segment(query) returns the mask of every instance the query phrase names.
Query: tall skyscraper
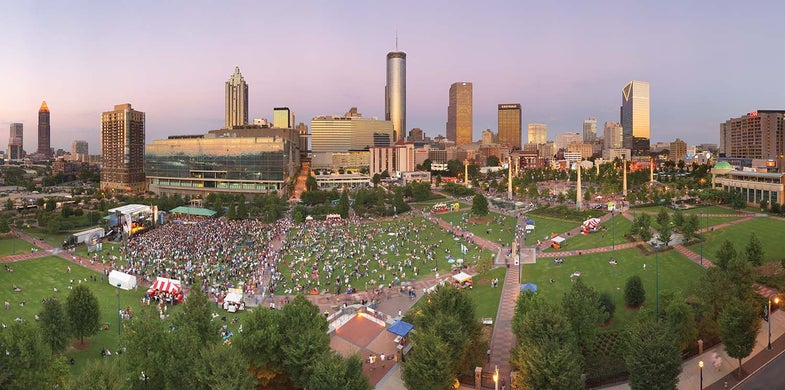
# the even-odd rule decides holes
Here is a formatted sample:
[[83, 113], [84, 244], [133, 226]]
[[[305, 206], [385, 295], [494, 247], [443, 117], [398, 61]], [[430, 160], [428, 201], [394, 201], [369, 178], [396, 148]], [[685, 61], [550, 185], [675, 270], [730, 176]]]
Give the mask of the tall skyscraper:
[[38, 114], [38, 147], [36, 153], [47, 158], [51, 157], [51, 142], [50, 133], [51, 129], [50, 124], [50, 112], [45, 101], [43, 101]]
[[473, 123], [472, 82], [456, 82], [451, 85], [449, 92], [449, 96], [448, 117], [446, 125], [446, 131], [447, 139], [456, 143], [456, 145], [460, 145], [472, 143]]
[[498, 141], [501, 145], [512, 146], [521, 149], [522, 135], [521, 123], [522, 113], [520, 104], [498, 104]]
[[131, 104], [115, 105], [113, 111], [103, 112], [101, 116], [101, 153], [103, 163], [101, 173], [101, 188], [105, 190], [113, 190], [139, 192], [146, 190], [146, 181], [144, 169], [145, 137], [145, 113], [132, 109]]
[[547, 141], [547, 125], [545, 124], [530, 123], [528, 126], [528, 143], [537, 144], [545, 144]]
[[23, 144], [23, 123], [11, 123], [10, 126], [9, 140], [7, 154], [7, 159], [16, 160], [22, 159], [24, 157]]
[[631, 150], [632, 156], [642, 156], [650, 154], [650, 86], [648, 82], [632, 80], [622, 90], [621, 122], [623, 129], [623, 147]]
[[604, 125], [603, 142], [604, 140], [604, 149], [618, 149], [622, 148], [622, 125], [618, 122], [607, 121]]
[[597, 119], [593, 117], [583, 121], [583, 142], [589, 143], [593, 142], [596, 138], [597, 128]]
[[225, 84], [225, 105], [226, 115], [225, 128], [231, 128], [234, 126], [242, 126], [248, 124], [248, 86], [240, 72], [239, 67], [235, 67], [234, 73]]
[[72, 160], [79, 161], [87, 161], [88, 153], [88, 142], [83, 140], [73, 140], [71, 150]]
[[401, 51], [394, 51], [387, 53], [387, 69], [385, 91], [385, 120], [393, 122], [394, 130], [394, 141], [404, 139], [406, 135], [406, 53]]
[[275, 107], [273, 115], [273, 127], [278, 128], [283, 128], [285, 129], [294, 128], [294, 115], [292, 111], [287, 107]]

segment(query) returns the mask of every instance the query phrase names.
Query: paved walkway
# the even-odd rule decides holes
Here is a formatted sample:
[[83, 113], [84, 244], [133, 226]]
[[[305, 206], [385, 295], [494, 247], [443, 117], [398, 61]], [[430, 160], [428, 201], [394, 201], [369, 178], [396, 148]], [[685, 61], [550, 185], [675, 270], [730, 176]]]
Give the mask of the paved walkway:
[[510, 365], [511, 351], [514, 347], [516, 341], [511, 326], [517, 299], [520, 292], [519, 266], [510, 266], [507, 270], [504, 282], [502, 294], [493, 329], [490, 346], [491, 352], [490, 362], [485, 365], [484, 371], [489, 372], [497, 365], [501, 376], [507, 383], [511, 383], [509, 376], [511, 368]]

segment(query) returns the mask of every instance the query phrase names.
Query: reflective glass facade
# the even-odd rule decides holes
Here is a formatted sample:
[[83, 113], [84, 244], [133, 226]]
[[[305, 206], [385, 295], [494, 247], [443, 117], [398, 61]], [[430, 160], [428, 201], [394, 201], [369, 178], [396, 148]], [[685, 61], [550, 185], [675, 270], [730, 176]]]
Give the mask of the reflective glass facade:
[[639, 156], [648, 155], [650, 151], [650, 87], [648, 82], [636, 81], [631, 81], [622, 90], [621, 122], [623, 130], [623, 147], [631, 150], [633, 156]]
[[394, 142], [404, 138], [406, 131], [406, 53], [397, 51], [387, 53], [387, 68], [385, 92], [385, 119], [393, 123], [394, 133]]

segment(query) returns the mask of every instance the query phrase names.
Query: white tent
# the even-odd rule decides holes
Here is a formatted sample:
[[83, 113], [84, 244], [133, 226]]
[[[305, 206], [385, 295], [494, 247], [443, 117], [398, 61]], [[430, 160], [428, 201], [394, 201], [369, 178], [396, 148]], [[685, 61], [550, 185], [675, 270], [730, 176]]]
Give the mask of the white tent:
[[458, 282], [463, 282], [472, 278], [472, 276], [464, 272], [460, 272], [460, 273], [453, 275], [453, 279], [454, 279]]
[[137, 281], [135, 276], [118, 271], [112, 270], [108, 276], [108, 283], [113, 286], [126, 290], [134, 289], [137, 285]]
[[238, 289], [230, 288], [225, 298], [224, 297], [223, 308], [231, 312], [235, 312], [239, 309], [240, 310], [244, 310], [245, 306], [242, 290]]
[[552, 238], [552, 241], [558, 244], [559, 244], [566, 240], [566, 239], [560, 236], [559, 236]]

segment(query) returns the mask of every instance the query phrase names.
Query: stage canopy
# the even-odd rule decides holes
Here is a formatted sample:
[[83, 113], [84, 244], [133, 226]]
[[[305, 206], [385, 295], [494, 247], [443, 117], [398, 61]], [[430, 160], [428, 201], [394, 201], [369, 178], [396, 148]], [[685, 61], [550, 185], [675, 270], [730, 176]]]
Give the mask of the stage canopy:
[[162, 291], [174, 294], [179, 293], [181, 290], [180, 282], [176, 280], [160, 277], [158, 277], [151, 287], [152, 290]]
[[407, 336], [409, 332], [413, 329], [413, 325], [407, 322], [400, 320], [398, 320], [386, 330], [390, 332], [399, 336], [403, 337]]
[[169, 211], [173, 214], [177, 213], [191, 215], [210, 217], [214, 216], [216, 213], [216, 211], [204, 208], [196, 207], [179, 206]]

